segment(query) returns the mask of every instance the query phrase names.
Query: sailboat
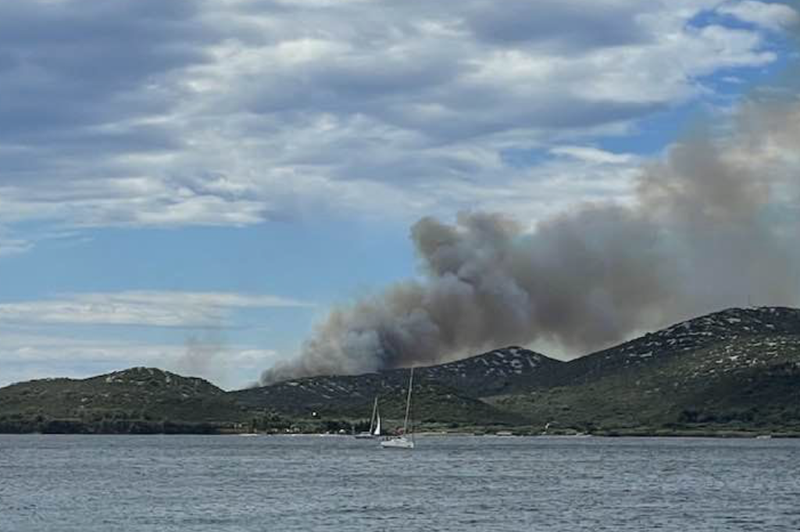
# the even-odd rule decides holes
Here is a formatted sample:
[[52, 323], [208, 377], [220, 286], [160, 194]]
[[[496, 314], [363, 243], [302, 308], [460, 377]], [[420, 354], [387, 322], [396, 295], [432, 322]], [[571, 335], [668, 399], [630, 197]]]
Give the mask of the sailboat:
[[414, 449], [415, 445], [413, 434], [413, 425], [410, 425], [411, 400], [413, 381], [413, 368], [412, 366], [410, 373], [406, 409], [403, 431], [402, 435], [391, 437], [381, 442], [381, 447], [384, 448], [409, 449]]
[[376, 396], [374, 403], [370, 424], [369, 431], [360, 433], [355, 436], [358, 439], [367, 439], [375, 437], [379, 437], [381, 434], [381, 422], [380, 415], [378, 407], [378, 399]]

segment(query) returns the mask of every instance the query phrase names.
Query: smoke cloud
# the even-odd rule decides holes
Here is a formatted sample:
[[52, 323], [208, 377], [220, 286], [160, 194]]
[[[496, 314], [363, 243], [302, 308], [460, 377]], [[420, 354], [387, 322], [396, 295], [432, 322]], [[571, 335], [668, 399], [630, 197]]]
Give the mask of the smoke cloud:
[[188, 336], [185, 341], [186, 349], [184, 353], [174, 361], [175, 370], [180, 374], [203, 378], [218, 383], [225, 383], [227, 379], [227, 371], [228, 367], [225, 360], [229, 354], [225, 347], [225, 339], [220, 328], [208, 328], [201, 333]]
[[800, 284], [800, 209], [800, 99], [745, 102], [722, 131], [697, 131], [670, 149], [665, 157], [642, 168], [634, 204], [590, 204], [538, 224], [533, 232], [503, 214], [474, 212], [460, 214], [454, 224], [431, 218], [420, 219], [410, 231], [424, 275], [423, 279], [397, 283], [380, 293], [334, 309], [303, 345], [301, 354], [264, 372], [261, 381], [266, 384], [290, 378], [322, 374], [351, 374], [418, 364], [429, 364], [501, 345], [528, 344], [538, 340], [553, 342], [582, 353], [621, 341], [635, 331], [730, 306], [797, 304]]

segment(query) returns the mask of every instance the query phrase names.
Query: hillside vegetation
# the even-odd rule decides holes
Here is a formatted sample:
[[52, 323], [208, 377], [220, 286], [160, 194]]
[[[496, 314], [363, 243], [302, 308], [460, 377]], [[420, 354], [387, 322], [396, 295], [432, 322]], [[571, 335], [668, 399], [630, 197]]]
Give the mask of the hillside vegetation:
[[134, 368], [86, 379], [46, 379], [19, 383], [0, 389], [0, 432], [91, 432], [114, 433], [194, 432], [209, 433], [245, 420], [247, 416], [239, 404], [221, 389], [202, 379], [183, 376], [153, 368]]
[[[466, 359], [415, 370], [414, 420], [421, 429], [471, 431], [511, 430], [521, 433], [678, 434], [734, 435], [751, 433], [800, 434], [800, 310], [787, 308], [731, 309], [690, 320], [565, 363], [517, 346], [498, 349]], [[226, 392], [201, 379], [185, 377], [153, 368], [137, 368], [82, 380], [56, 379], [20, 383], [0, 389], [0, 432], [217, 432], [251, 430], [280, 431], [360, 431], [368, 421], [374, 399], [378, 396], [385, 427], [399, 426], [403, 415], [409, 370], [399, 369], [354, 376], [327, 376], [296, 379], [257, 388]]]

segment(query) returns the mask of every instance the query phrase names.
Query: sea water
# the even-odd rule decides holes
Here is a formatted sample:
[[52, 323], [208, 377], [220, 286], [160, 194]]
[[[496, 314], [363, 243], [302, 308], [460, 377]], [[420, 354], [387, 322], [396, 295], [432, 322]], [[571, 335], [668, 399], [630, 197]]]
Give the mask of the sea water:
[[414, 451], [381, 449], [377, 440], [314, 436], [75, 436], [0, 436], [0, 532], [291, 531], [650, 531], [800, 531], [800, 440], [507, 437], [420, 436]]

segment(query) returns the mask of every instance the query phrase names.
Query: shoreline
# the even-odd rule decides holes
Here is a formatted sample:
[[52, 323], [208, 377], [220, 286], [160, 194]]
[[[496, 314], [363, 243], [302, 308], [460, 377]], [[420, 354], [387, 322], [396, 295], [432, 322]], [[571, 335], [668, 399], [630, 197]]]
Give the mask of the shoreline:
[[[594, 433], [580, 433], [574, 434], [562, 433], [544, 434], [493, 432], [476, 432], [462, 431], [456, 432], [436, 431], [417, 432], [414, 437], [427, 438], [456, 437], [469, 437], [493, 439], [526, 438], [571, 440], [592, 439], [641, 439], [650, 438], [677, 439], [757, 439], [761, 440], [778, 439], [800, 439], [800, 432], [710, 431], [606, 431]], [[271, 437], [291, 438], [296, 437], [321, 437], [355, 439], [352, 434], [346, 434], [315, 432], [223, 432], [196, 432], [142, 433], [100, 432], [0, 432], [0, 436], [137, 436], [145, 437], [162, 436], [210, 436]], [[373, 438], [374, 441], [382, 438]]]

